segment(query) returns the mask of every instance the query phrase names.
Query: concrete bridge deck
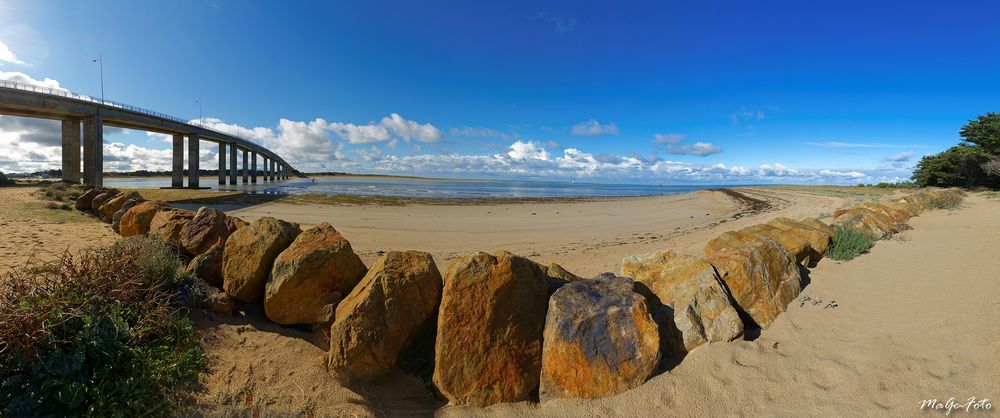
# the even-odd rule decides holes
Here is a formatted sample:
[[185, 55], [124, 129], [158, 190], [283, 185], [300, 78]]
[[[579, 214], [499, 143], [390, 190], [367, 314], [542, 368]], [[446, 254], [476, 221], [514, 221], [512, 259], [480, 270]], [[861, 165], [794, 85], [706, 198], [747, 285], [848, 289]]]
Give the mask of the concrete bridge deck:
[[[225, 184], [228, 173], [229, 184], [236, 184], [240, 173], [243, 183], [257, 183], [257, 175], [262, 173], [264, 181], [274, 181], [294, 176], [304, 177], [277, 154], [254, 142], [164, 114], [120, 103], [71, 92], [67, 90], [9, 81], [0, 81], [0, 115], [62, 120], [62, 168], [64, 181], [99, 186], [103, 185], [103, 125], [167, 134], [173, 136], [172, 158], [172, 187], [186, 187], [183, 183], [185, 138], [187, 139], [188, 159], [188, 188], [199, 188], [199, 155], [200, 141], [219, 143], [219, 184]], [[257, 170], [258, 155], [262, 161], [262, 170]], [[242, 157], [242, 170], [238, 169], [238, 157]], [[81, 144], [83, 145], [81, 170]]]

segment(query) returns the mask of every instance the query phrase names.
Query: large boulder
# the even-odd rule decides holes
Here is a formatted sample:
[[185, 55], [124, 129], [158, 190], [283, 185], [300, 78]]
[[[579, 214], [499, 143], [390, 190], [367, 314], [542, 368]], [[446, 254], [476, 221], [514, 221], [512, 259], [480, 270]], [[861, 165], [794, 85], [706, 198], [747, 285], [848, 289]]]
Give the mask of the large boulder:
[[112, 197], [102, 204], [96, 211], [99, 218], [106, 223], [111, 223], [115, 214], [128, 200], [142, 198], [138, 192], [133, 191], [126, 193], [120, 193]]
[[201, 254], [208, 250], [215, 245], [224, 243], [230, 234], [230, 232], [227, 222], [227, 216], [219, 210], [203, 206], [199, 208], [195, 215], [190, 221], [186, 223], [180, 234], [179, 240], [182, 247], [189, 253], [195, 255]]
[[[730, 304], [728, 294], [720, 282], [712, 265], [704, 258], [676, 254], [671, 251], [662, 252], [626, 257], [623, 261], [622, 272], [648, 288], [662, 304], [670, 308], [664, 318], [671, 322], [659, 324], [661, 328], [661, 342], [665, 355], [682, 355], [707, 342], [732, 341], [743, 334], [743, 324], [738, 313]], [[657, 315], [653, 319], [661, 320]], [[676, 337], [673, 332], [680, 332]]]
[[148, 234], [151, 222], [158, 212], [168, 207], [166, 203], [159, 201], [146, 201], [138, 204], [125, 212], [120, 221], [119, 230], [120, 235], [124, 237]]
[[120, 233], [120, 226], [121, 220], [128, 211], [132, 208], [146, 200], [141, 197], [137, 198], [133, 198], [126, 201], [117, 212], [113, 215], [111, 224], [114, 232]]
[[515, 402], [527, 400], [538, 385], [541, 366], [542, 334], [547, 307], [548, 293], [547, 276], [541, 266], [525, 258], [502, 251], [495, 255], [479, 252], [452, 260], [445, 279], [438, 319], [433, 382], [444, 397], [456, 404], [484, 406], [502, 402]]
[[120, 193], [120, 191], [116, 189], [108, 189], [103, 192], [97, 195], [91, 200], [90, 210], [96, 214], [100, 216], [100, 208], [109, 200]]
[[187, 271], [204, 280], [213, 286], [219, 288], [223, 288], [223, 274], [222, 269], [223, 261], [224, 243], [217, 243], [208, 250], [194, 257], [189, 263], [187, 267]]
[[367, 269], [361, 260], [353, 251], [349, 242], [329, 224], [325, 223], [300, 233], [294, 240], [274, 261], [270, 278], [267, 282], [264, 301], [265, 315], [274, 322], [286, 325], [328, 322], [336, 304], [354, 288], [366, 274]]
[[770, 238], [761, 237], [758, 241], [741, 246], [727, 248], [713, 254], [707, 254], [708, 261], [713, 265], [739, 307], [750, 316], [755, 323], [762, 328], [768, 327], [780, 313], [784, 312], [788, 305], [801, 292], [801, 278], [799, 266], [785, 248]]
[[582, 280], [585, 280], [583, 278], [568, 271], [560, 265], [552, 262], [549, 266], [540, 266], [548, 278], [547, 282], [549, 289], [549, 296], [566, 283]]
[[80, 211], [87, 210], [91, 210], [92, 206], [92, 202], [95, 197], [107, 191], [107, 189], [101, 188], [91, 188], [83, 193], [76, 199], [75, 204], [75, 208]]
[[833, 228], [814, 218], [807, 218], [797, 221], [784, 217], [780, 217], [770, 220], [767, 224], [780, 229], [802, 240], [808, 244], [808, 251], [807, 256], [800, 260], [805, 265], [809, 267], [815, 266], [818, 261], [824, 256], [835, 233]]
[[658, 366], [661, 359], [659, 329], [651, 317], [645, 298], [633, 290], [633, 279], [606, 274], [595, 279], [568, 283], [555, 292], [550, 299], [544, 331], [540, 393], [541, 400], [566, 397], [596, 398], [620, 393], [643, 384]]
[[265, 285], [276, 257], [291, 244], [301, 231], [298, 225], [269, 217], [263, 217], [233, 233], [226, 241], [223, 256], [223, 268], [224, 290], [235, 299], [242, 302], [255, 302], [264, 296]]
[[228, 231], [229, 235], [241, 228], [248, 225], [250, 224], [240, 218], [232, 216], [226, 216], [226, 224]]
[[438, 269], [429, 253], [414, 251], [401, 252], [391, 251], [378, 260], [354, 289], [336, 308], [335, 321], [331, 327], [329, 362], [330, 369], [339, 380], [345, 383], [370, 381], [383, 375], [394, 367], [401, 351], [410, 344], [427, 323], [435, 318], [442, 291], [442, 279]]
[[906, 223], [900, 222], [882, 210], [878, 210], [868, 207], [860, 206], [847, 209], [838, 210], [834, 212], [833, 227], [843, 227], [856, 229], [875, 239], [881, 239], [910, 228]]
[[179, 246], [181, 233], [185, 225], [194, 217], [195, 213], [191, 211], [182, 209], [167, 207], [156, 212], [149, 224], [148, 235], [159, 235], [166, 241]]

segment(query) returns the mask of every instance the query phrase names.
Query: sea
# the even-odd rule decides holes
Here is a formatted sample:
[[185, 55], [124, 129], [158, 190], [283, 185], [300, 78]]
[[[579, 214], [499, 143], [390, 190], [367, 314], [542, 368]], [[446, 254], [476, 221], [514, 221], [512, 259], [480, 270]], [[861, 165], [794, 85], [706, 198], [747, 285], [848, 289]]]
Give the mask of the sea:
[[[614, 184], [564, 181], [494, 180], [485, 181], [469, 180], [417, 179], [384, 177], [320, 177], [313, 179], [290, 179], [270, 183], [227, 185], [218, 185], [216, 177], [202, 178], [202, 186], [222, 191], [241, 191], [250, 193], [289, 195], [313, 194], [444, 199], [566, 198], [649, 196], [685, 193], [697, 190], [724, 187], [717, 185]], [[104, 178], [105, 187], [128, 188], [157, 188], [169, 186], [169, 178]]]

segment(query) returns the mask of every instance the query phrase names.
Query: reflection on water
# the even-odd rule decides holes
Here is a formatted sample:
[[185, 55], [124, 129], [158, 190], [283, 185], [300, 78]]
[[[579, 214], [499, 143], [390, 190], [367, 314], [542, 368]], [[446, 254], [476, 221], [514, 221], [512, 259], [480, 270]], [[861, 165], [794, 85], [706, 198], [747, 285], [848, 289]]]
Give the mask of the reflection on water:
[[[220, 185], [206, 182], [201, 185], [222, 191], [239, 191], [255, 194], [294, 195], [311, 193], [330, 195], [344, 195], [451, 199], [573, 197], [649, 196], [681, 193], [715, 187], [710, 185], [649, 185], [530, 181], [438, 181], [380, 178], [332, 178], [290, 179], [273, 183], [226, 185]], [[106, 187], [131, 188], [157, 188], [169, 185], [170, 180], [162, 178], [105, 178]]]

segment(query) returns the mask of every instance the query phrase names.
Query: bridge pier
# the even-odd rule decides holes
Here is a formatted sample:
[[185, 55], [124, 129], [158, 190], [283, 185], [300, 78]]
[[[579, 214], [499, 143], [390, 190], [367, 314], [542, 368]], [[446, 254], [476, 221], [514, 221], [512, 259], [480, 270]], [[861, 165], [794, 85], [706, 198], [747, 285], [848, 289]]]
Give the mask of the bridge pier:
[[242, 163], [243, 161], [242, 170], [242, 184], [248, 184], [248, 152], [246, 149], [242, 149]]
[[272, 158], [271, 162], [270, 171], [270, 181], [274, 182], [276, 179], [276, 173], [277, 163]]
[[226, 144], [221, 142], [218, 145], [218, 185], [224, 185], [226, 181]]
[[183, 188], [184, 149], [184, 135], [174, 134], [172, 141], [172, 167], [171, 188]]
[[99, 109], [96, 114], [83, 120], [83, 180], [84, 184], [96, 187], [103, 187], [103, 120]]
[[238, 150], [235, 144], [231, 144], [227, 147], [229, 148], [230, 163], [229, 170], [230, 174], [229, 179], [229, 185], [237, 185], [237, 168], [238, 170], [237, 159]]
[[81, 120], [72, 118], [62, 120], [62, 181], [77, 184], [81, 182]]
[[199, 178], [200, 178], [199, 168], [200, 162], [200, 137], [196, 134], [188, 135], [188, 164], [189, 168], [188, 179], [188, 187], [195, 189], [200, 188]]
[[269, 181], [270, 177], [270, 167], [269, 160], [267, 157], [263, 157], [263, 180], [265, 183]]
[[251, 183], [256, 185], [257, 181], [257, 154], [255, 151], [251, 151]]

